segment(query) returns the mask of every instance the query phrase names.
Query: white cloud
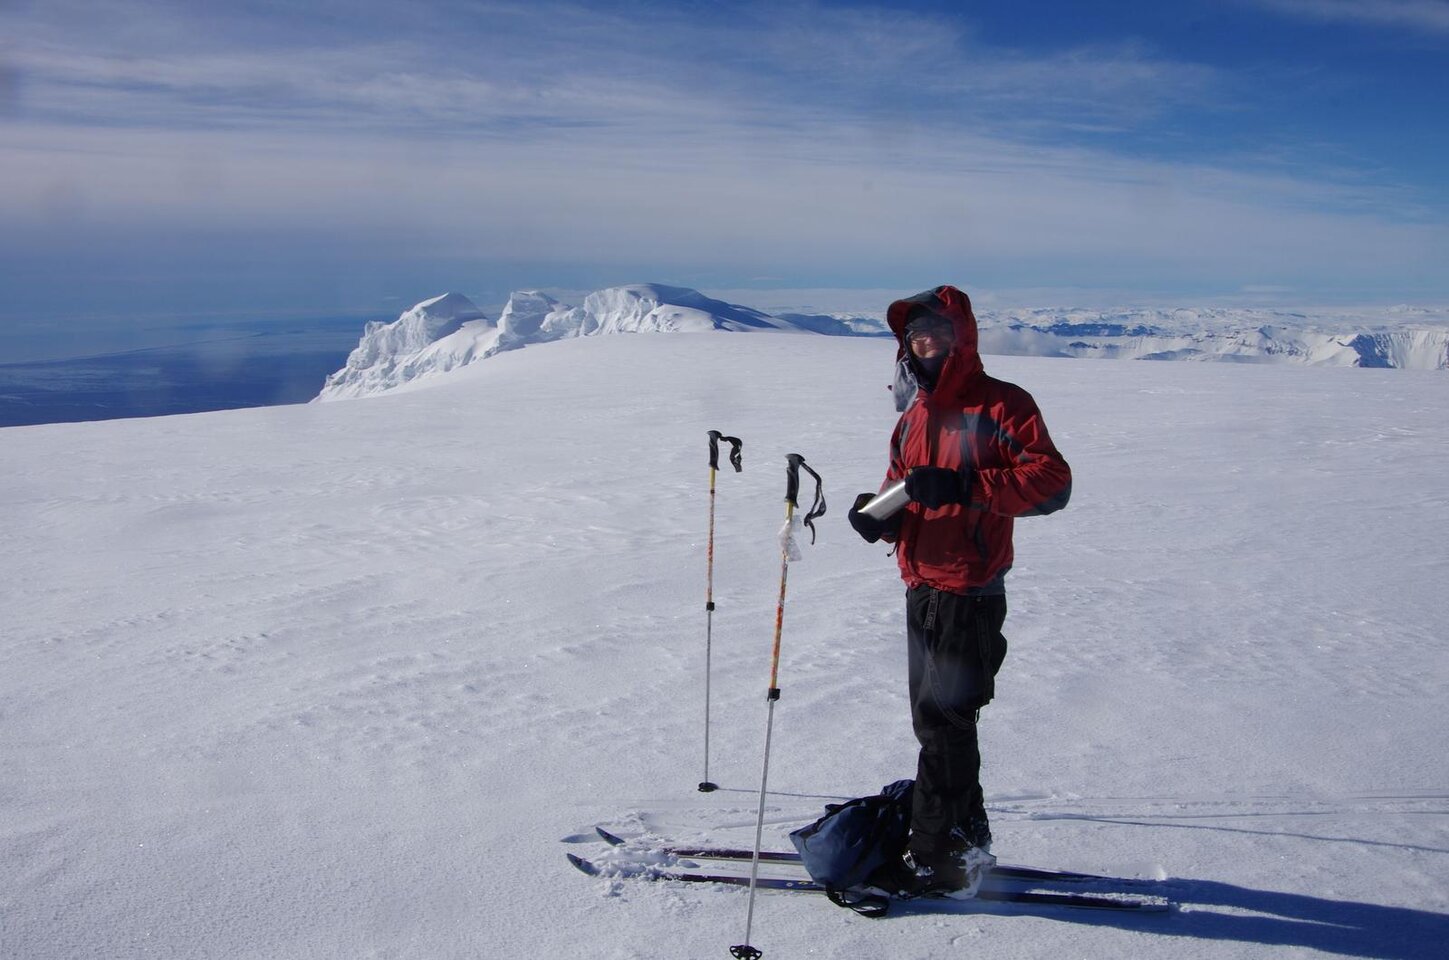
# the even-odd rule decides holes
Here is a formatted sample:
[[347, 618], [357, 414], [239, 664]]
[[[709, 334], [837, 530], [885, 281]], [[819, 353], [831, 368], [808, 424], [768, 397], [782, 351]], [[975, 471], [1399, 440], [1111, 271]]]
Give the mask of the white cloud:
[[[795, 152], [728, 127], [676, 149], [662, 136], [640, 151], [611, 140], [435, 145], [423, 141], [226, 131], [108, 131], [17, 128], [0, 155], [0, 176], [12, 185], [1, 211], [31, 245], [55, 230], [79, 238], [149, 230], [287, 232], [300, 244], [335, 235], [338, 244], [383, 249], [401, 258], [472, 257], [482, 260], [654, 263], [674, 269], [702, 263], [786, 270], [864, 264], [876, 269], [910, 270], [913, 264], [1066, 263], [1264, 279], [1309, 273], [1356, 275], [1445, 254], [1443, 228], [1401, 223], [1361, 211], [1362, 194], [1345, 187], [1329, 198], [1323, 185], [1116, 158], [1088, 151], [1022, 147], [978, 137], [940, 134], [938, 152], [923, 158], [853, 144], [848, 130], [819, 125], [806, 130], [808, 145]], [[42, 165], [25, 162], [26, 150], [45, 160]]]
[[21, 75], [24, 114], [60, 122], [179, 125], [329, 124], [412, 129], [426, 124], [458, 124], [473, 130], [501, 124], [526, 135], [529, 125], [620, 126], [638, 119], [704, 123], [722, 106], [738, 117], [754, 107], [756, 122], [766, 127], [779, 104], [866, 121], [909, 113], [922, 121], [991, 128], [1128, 123], [1175, 103], [1218, 97], [1226, 80], [1207, 67], [1164, 60], [1129, 45], [1076, 49], [1044, 56], [983, 48], [949, 21], [864, 10], [836, 10], [807, 5], [751, 5], [752, 14], [699, 23], [652, 10], [647, 22], [567, 4], [470, 7], [451, 31], [438, 32], [447, 8], [419, 7], [419, 20], [396, 32], [324, 30], [314, 23], [281, 40], [255, 37], [254, 21], [214, 23], [188, 8], [138, 3], [128, 18], [125, 3], [102, 4], [99, 29], [75, 28], [98, 18], [46, 5], [47, 18], [19, 25], [11, 66]]
[[1233, 272], [1227, 283], [1275, 282], [1279, 273], [1349, 275], [1444, 254], [1445, 238], [1397, 188], [1280, 163], [1237, 169], [1223, 162], [1147, 160], [1122, 151], [1066, 147], [1052, 133], [1063, 128], [1130, 129], [1179, 105], [1220, 102], [1232, 83], [1210, 67], [1165, 60], [1129, 43], [1036, 56], [981, 48], [969, 34], [936, 21], [811, 7], [751, 6], [750, 16], [704, 25], [668, 15], [648, 21], [558, 4], [469, 6], [453, 34], [439, 29], [460, 10], [422, 7], [421, 21], [387, 36], [243, 19], [205, 28], [185, 7], [102, 6], [102, 24], [130, 24], [119, 47], [110, 34], [62, 29], [67, 19], [31, 22], [31, 41], [12, 47], [21, 107], [0, 144], [0, 213], [14, 228], [9, 242], [62, 249], [105, 230], [135, 236], [209, 230], [280, 237], [302, 246], [365, 246], [399, 258], [462, 257], [585, 263], [732, 264], [743, 270], [934, 268], [1015, 260], [1184, 276]]

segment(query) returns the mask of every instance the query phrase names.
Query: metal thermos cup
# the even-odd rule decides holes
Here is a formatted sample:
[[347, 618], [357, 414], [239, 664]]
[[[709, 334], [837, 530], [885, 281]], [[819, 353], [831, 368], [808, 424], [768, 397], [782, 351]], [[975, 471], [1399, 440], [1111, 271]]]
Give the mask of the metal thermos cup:
[[900, 480], [883, 490], [861, 508], [859, 512], [879, 521], [884, 521], [902, 509], [909, 500], [905, 487], [905, 480]]

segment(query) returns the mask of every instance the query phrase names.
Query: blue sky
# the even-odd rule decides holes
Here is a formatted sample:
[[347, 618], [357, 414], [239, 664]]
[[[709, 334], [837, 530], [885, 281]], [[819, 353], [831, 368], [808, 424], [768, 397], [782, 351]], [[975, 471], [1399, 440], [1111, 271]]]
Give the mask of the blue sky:
[[457, 289], [488, 300], [520, 287], [584, 288], [651, 280], [718, 290], [833, 287], [914, 290], [942, 282], [1033, 305], [1068, 305], [1090, 295], [1137, 302], [1443, 302], [1449, 295], [1449, 0], [1186, 0], [1176, 3], [335, 3], [171, 3], [160, 0], [12, 1], [0, 9], [0, 316], [375, 309]]

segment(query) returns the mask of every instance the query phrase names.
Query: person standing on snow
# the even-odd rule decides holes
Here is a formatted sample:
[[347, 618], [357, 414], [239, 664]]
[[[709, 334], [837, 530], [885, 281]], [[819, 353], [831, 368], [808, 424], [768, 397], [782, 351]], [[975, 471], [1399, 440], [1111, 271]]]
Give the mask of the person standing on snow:
[[1071, 490], [1071, 470], [1052, 442], [1033, 398], [1024, 389], [986, 375], [977, 347], [977, 327], [968, 296], [950, 285], [892, 303], [886, 318], [899, 343], [897, 359], [916, 381], [917, 393], [905, 407], [892, 436], [889, 466], [882, 489], [904, 479], [908, 504], [883, 521], [859, 511], [875, 495], [860, 493], [848, 517], [852, 526], [867, 542], [892, 542], [906, 587], [909, 688], [913, 728], [920, 745], [907, 852], [891, 883], [903, 895], [973, 896], [995, 859], [990, 855], [991, 835], [979, 779], [978, 711], [994, 697], [994, 678], [1007, 652], [1001, 629], [1006, 614], [1005, 577], [1013, 562], [1013, 518], [1052, 513], [1066, 505]]

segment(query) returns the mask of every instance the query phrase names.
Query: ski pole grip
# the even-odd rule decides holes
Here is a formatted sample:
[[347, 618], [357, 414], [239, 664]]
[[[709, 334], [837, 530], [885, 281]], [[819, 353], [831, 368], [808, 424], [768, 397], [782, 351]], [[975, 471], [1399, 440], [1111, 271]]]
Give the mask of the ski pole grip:
[[803, 519], [803, 525], [811, 531], [812, 543], [815, 539], [814, 520], [824, 515], [826, 511], [826, 504], [823, 493], [823, 481], [819, 474], [806, 463], [800, 454], [787, 454], [787, 489], [786, 500], [793, 508], [798, 506], [799, 472], [802, 468], [814, 478], [816, 485], [814, 500], [811, 508]]
[[708, 434], [709, 440], [709, 462], [711, 470], [718, 470], [719, 441], [723, 440], [731, 444], [730, 462], [737, 473], [742, 471], [742, 439], [724, 435], [719, 430], [709, 430]]
[[799, 475], [799, 470], [804, 461], [803, 457], [798, 454], [792, 453], [787, 455], [787, 490], [785, 498], [786, 502], [798, 507]]

